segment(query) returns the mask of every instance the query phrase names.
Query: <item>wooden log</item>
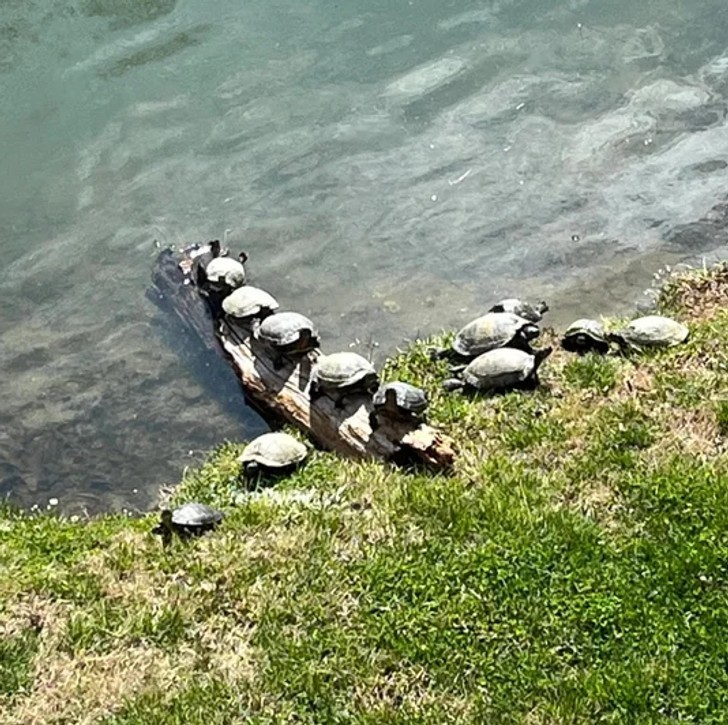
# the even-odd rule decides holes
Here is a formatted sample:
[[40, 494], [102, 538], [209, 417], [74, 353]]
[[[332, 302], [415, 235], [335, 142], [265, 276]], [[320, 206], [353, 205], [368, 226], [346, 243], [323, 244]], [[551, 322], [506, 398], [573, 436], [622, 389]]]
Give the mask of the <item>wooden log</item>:
[[192, 328], [208, 347], [218, 345], [227, 356], [247, 395], [258, 409], [270, 412], [303, 431], [322, 448], [356, 459], [373, 458], [398, 462], [419, 463], [439, 469], [451, 468], [455, 458], [455, 447], [451, 439], [430, 425], [382, 420], [377, 430], [372, 430], [369, 417], [372, 409], [371, 397], [362, 394], [347, 398], [343, 408], [337, 408], [331, 398], [323, 394], [312, 401], [309, 394], [311, 371], [321, 353], [317, 349], [298, 362], [288, 361], [277, 371], [268, 350], [248, 331], [228, 325], [224, 319], [215, 320], [206, 305], [190, 276], [191, 258], [200, 250], [189, 248], [176, 257], [168, 252], [160, 254], [153, 278], [155, 288], [173, 308], [175, 314]]

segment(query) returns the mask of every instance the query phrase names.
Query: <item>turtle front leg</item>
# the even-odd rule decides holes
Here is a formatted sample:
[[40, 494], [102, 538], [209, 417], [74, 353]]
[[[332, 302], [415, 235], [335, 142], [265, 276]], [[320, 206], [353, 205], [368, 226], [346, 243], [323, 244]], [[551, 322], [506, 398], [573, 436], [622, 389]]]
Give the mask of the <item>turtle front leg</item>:
[[313, 381], [310, 385], [309, 392], [309, 398], [311, 402], [316, 400], [321, 397], [323, 391], [320, 388], [317, 382]]

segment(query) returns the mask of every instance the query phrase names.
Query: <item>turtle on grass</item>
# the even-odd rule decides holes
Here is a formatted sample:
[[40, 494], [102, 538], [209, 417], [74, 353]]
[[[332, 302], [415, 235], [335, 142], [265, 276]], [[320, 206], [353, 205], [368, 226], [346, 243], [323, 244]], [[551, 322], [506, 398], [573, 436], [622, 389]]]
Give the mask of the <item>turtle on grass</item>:
[[397, 381], [392, 381], [381, 386], [373, 396], [373, 410], [370, 414], [370, 425], [374, 431], [379, 425], [379, 418], [384, 417], [391, 420], [408, 421], [415, 423], [424, 422], [426, 410], [428, 406], [428, 399], [425, 391], [408, 383]]
[[533, 304], [518, 298], [507, 298], [498, 302], [490, 308], [489, 312], [505, 312], [514, 314], [530, 322], [536, 323], [540, 322], [543, 316], [549, 309], [548, 304], [544, 301]]
[[312, 321], [304, 315], [294, 312], [276, 312], [266, 317], [258, 327], [256, 331], [256, 338], [273, 353], [273, 366], [277, 370], [282, 367], [286, 359], [294, 359], [302, 357], [320, 346], [319, 334]]
[[160, 522], [151, 532], [162, 537], [164, 545], [168, 545], [175, 534], [184, 539], [201, 535], [215, 528], [222, 522], [223, 516], [222, 512], [200, 503], [194, 502], [188, 502], [173, 510], [165, 509], [161, 511]]
[[610, 345], [601, 322], [591, 319], [583, 318], [577, 320], [569, 325], [564, 334], [561, 341], [561, 347], [567, 351], [582, 354], [592, 351], [603, 354], [607, 353], [610, 349]]
[[342, 408], [346, 397], [360, 393], [371, 395], [376, 391], [379, 385], [378, 373], [367, 359], [356, 353], [347, 351], [320, 356], [312, 372], [312, 378], [310, 388], [310, 397], [312, 401], [325, 393], [329, 394], [335, 399], [335, 407]]
[[281, 476], [290, 473], [303, 463], [308, 454], [308, 450], [305, 445], [289, 434], [282, 432], [271, 432], [260, 435], [247, 445], [238, 459], [242, 467], [243, 474], [250, 479], [259, 476]]
[[433, 351], [437, 358], [448, 357], [463, 360], [471, 360], [481, 354], [494, 349], [506, 347], [520, 349], [527, 352], [531, 351], [531, 341], [538, 337], [540, 333], [538, 326], [519, 316], [508, 312], [489, 312], [484, 315], [473, 320], [461, 329], [456, 335], [449, 350], [443, 349]]
[[513, 348], [498, 348], [482, 354], [469, 363], [460, 373], [460, 377], [444, 380], [443, 387], [449, 391], [461, 389], [466, 391], [493, 392], [503, 391], [515, 388], [535, 388], [538, 384], [538, 368], [553, 350], [550, 346], [531, 353]]
[[618, 344], [622, 351], [642, 351], [649, 348], [663, 348], [675, 346], [685, 342], [689, 336], [689, 330], [685, 325], [670, 318], [658, 315], [651, 315], [638, 318], [629, 323], [625, 328], [608, 334], [607, 339]]

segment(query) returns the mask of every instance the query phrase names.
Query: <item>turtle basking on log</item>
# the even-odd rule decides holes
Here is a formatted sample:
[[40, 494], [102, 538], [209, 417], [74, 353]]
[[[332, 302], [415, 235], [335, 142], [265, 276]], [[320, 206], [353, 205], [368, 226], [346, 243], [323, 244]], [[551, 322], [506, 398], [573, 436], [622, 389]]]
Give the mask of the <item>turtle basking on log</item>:
[[228, 322], [232, 328], [244, 332], [250, 331], [255, 332], [261, 321], [272, 314], [279, 308], [279, 304], [275, 298], [267, 292], [256, 287], [246, 285], [235, 290], [222, 301], [222, 309]]
[[425, 413], [429, 403], [427, 395], [424, 390], [405, 382], [393, 381], [382, 385], [373, 396], [373, 410], [370, 414], [370, 425], [374, 431], [379, 425], [380, 417], [396, 421], [405, 421], [415, 423], [425, 422]]
[[273, 355], [273, 363], [274, 369], [279, 370], [284, 364], [286, 359], [295, 360], [300, 359], [320, 346], [319, 333], [311, 320], [302, 314], [294, 312], [276, 312], [263, 320], [256, 332], [256, 337]]
[[244, 265], [248, 258], [246, 252], [241, 252], [237, 260], [226, 256], [217, 256], [208, 263], [204, 270], [205, 282], [205, 286], [210, 290], [229, 293], [245, 284], [246, 280], [246, 273]]
[[363, 393], [369, 395], [374, 394], [379, 385], [379, 379], [375, 369], [367, 359], [354, 352], [339, 352], [319, 357], [316, 365], [313, 370], [310, 391], [310, 399], [314, 400], [326, 392], [334, 398], [336, 408], [342, 408], [345, 397]]

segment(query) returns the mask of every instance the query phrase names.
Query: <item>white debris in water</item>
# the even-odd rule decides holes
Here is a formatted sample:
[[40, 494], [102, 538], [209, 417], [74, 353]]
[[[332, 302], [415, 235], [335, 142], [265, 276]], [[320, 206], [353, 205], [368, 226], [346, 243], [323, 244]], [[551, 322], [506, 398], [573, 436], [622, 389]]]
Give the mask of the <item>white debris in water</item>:
[[448, 183], [451, 186], [457, 185], [467, 178], [472, 172], [472, 168], [470, 168], [454, 180], [449, 180]]
[[54, 507], [58, 505], [60, 503], [59, 502], [58, 498], [50, 498], [48, 504], [49, 502], [49, 506]]

